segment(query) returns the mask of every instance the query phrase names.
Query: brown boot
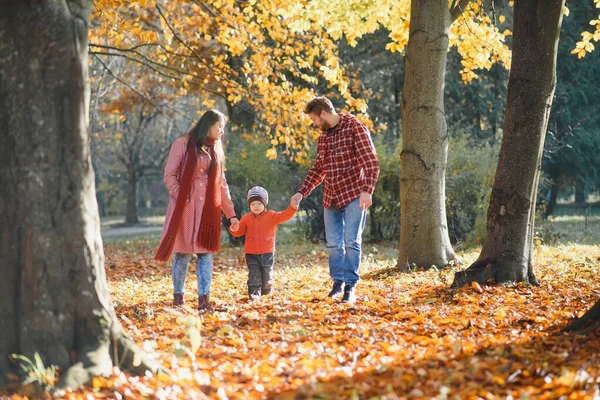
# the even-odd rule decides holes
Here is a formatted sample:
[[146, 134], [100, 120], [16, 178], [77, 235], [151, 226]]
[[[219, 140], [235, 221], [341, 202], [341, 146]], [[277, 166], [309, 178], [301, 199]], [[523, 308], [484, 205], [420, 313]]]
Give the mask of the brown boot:
[[185, 302], [183, 295], [184, 294], [174, 294], [173, 307], [183, 306]]
[[209, 295], [199, 295], [198, 300], [198, 310], [202, 312], [211, 312], [214, 310], [209, 300]]

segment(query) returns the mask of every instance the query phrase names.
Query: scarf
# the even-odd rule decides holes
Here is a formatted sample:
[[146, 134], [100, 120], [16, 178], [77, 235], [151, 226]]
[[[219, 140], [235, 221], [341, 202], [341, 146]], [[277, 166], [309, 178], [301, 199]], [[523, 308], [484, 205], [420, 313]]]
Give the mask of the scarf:
[[209, 169], [208, 183], [207, 188], [198, 237], [198, 244], [211, 252], [217, 252], [220, 246], [221, 230], [221, 188], [222, 166], [217, 160], [216, 156], [215, 147], [216, 141], [207, 137], [203, 143], [209, 147], [209, 153], [211, 157], [211, 163]]
[[[210, 251], [218, 251], [220, 242], [220, 235], [221, 231], [220, 220], [220, 190], [216, 190], [220, 184], [221, 166], [216, 161], [216, 157], [214, 149], [214, 140], [207, 138], [203, 144], [209, 145], [209, 153], [211, 156], [211, 164], [209, 170], [209, 176], [206, 196], [206, 200], [203, 211], [198, 243]], [[156, 252], [154, 259], [158, 261], [168, 261], [175, 243], [176, 236], [182, 221], [182, 217], [186, 202], [189, 197], [192, 185], [193, 177], [197, 162], [196, 149], [196, 142], [190, 138], [187, 145], [186, 152], [186, 158], [182, 176], [180, 180], [180, 186], [175, 205], [167, 230], [160, 243], [159, 247]]]

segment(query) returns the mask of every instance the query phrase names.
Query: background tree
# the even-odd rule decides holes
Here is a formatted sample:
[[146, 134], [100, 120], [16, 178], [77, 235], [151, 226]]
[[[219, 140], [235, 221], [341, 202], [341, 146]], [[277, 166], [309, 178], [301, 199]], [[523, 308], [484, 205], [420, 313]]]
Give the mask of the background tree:
[[[574, 320], [565, 330], [574, 331], [584, 330], [588, 332], [596, 330], [600, 325], [600, 300], [598, 300], [593, 307], [589, 310], [580, 318]], [[577, 54], [579, 59], [585, 57], [588, 52], [592, 52], [595, 48], [591, 41], [600, 42], [600, 15], [598, 15], [597, 19], [590, 21], [590, 25], [594, 25], [595, 29], [594, 33], [585, 31], [582, 34], [582, 40], [576, 44], [576, 48], [572, 50], [572, 54]], [[600, 0], [594, 0], [596, 8], [600, 8]]]
[[143, 179], [150, 175], [162, 178], [162, 166], [173, 138], [172, 129], [173, 125], [165, 117], [162, 110], [126, 88], [128, 94], [122, 94], [114, 101], [108, 102], [102, 106], [104, 110], [103, 116], [106, 121], [102, 129], [95, 132], [92, 140], [96, 141], [97, 156], [103, 159], [105, 164], [110, 164], [118, 169], [119, 173], [125, 176], [126, 188], [126, 201], [125, 224], [135, 224], [139, 222], [138, 202], [138, 186]]
[[584, 195], [597, 189], [600, 180], [600, 159], [596, 156], [600, 151], [600, 118], [594, 104], [600, 84], [596, 78], [600, 73], [600, 53], [594, 52], [584, 58], [571, 55], [574, 42], [588, 23], [590, 15], [595, 11], [591, 0], [569, 4], [569, 15], [564, 19], [558, 53], [557, 76], [558, 83], [548, 127], [548, 135], [544, 150], [543, 171], [549, 182], [541, 188], [546, 201], [544, 216], [547, 217], [554, 212], [559, 195], [566, 196], [576, 192], [576, 201], [580, 204], [586, 200]]
[[445, 175], [448, 145], [448, 133], [444, 105], [444, 89], [449, 30], [452, 20], [452, 16], [446, 2], [438, 0], [424, 1], [411, 1], [411, 13], [409, 38], [407, 49], [406, 75], [402, 97], [402, 149], [400, 160], [402, 173], [400, 186], [401, 222], [401, 229], [398, 266], [404, 268], [411, 264], [421, 265], [428, 268], [433, 265], [444, 266], [455, 258], [448, 233], [445, 202]]
[[[193, 120], [208, 107], [219, 107], [230, 117], [228, 139], [235, 136], [261, 144], [255, 150], [265, 151], [270, 161], [278, 157], [300, 163], [306, 161], [311, 143], [319, 132], [311, 127], [302, 113], [302, 105], [317, 92], [328, 94], [342, 107], [359, 111], [359, 117], [371, 127], [371, 123], [361, 111], [366, 109], [366, 99], [357, 99], [357, 93], [363, 94], [363, 88], [348, 76], [339, 59], [337, 44], [319, 27], [310, 27], [306, 30], [294, 30], [288, 26], [296, 17], [281, 18], [281, 10], [292, 5], [287, 2], [240, 2], [231, 0], [198, 2], [177, 1], [173, 2], [131, 2], [105, 0], [94, 3], [90, 36], [90, 51], [97, 63], [110, 71], [109, 75], [148, 102], [156, 105], [172, 118], [186, 114]], [[128, 101], [141, 99], [116, 93], [110, 99], [120, 107], [106, 108], [102, 111], [122, 115]], [[108, 202], [111, 193], [118, 194], [118, 186], [106, 179], [101, 182], [102, 198]], [[153, 101], [153, 87], [161, 87], [165, 101]], [[113, 174], [125, 174], [113, 165], [104, 164]], [[114, 126], [103, 132], [114, 139]], [[103, 139], [100, 134], [95, 141]]]
[[[230, 0], [217, 2], [161, 3], [137, 2], [126, 6], [120, 1], [101, 1], [96, 5], [91, 51], [100, 57], [119, 57], [148, 65], [161, 75], [166, 85], [179, 84], [178, 92], [195, 91], [206, 107], [216, 95], [227, 99], [231, 118], [236, 122], [241, 114], [249, 136], [261, 137], [272, 144], [266, 155], [272, 159], [279, 153], [301, 163], [308, 155], [308, 148], [318, 132], [309, 128], [301, 114], [301, 105], [316, 92], [334, 97], [334, 104], [344, 109], [366, 111], [365, 102], [356, 100], [359, 93], [366, 99], [373, 96], [370, 113], [383, 128], [370, 125], [377, 132], [392, 131], [399, 135], [398, 122], [404, 60], [391, 52], [403, 51], [408, 41], [408, 26], [411, 6], [408, 1], [366, 4], [356, 0], [349, 5], [342, 1], [327, 2], [313, 1], [300, 5], [287, 2], [236, 2]], [[452, 4], [460, 18], [450, 29], [449, 46], [456, 48], [462, 62], [460, 73], [466, 82], [475, 78], [476, 68], [489, 68], [496, 61], [508, 61], [508, 51], [503, 41], [505, 37], [486, 15], [480, 2]], [[341, 50], [357, 44], [360, 37], [372, 33], [379, 40], [388, 35], [388, 42], [378, 41], [376, 46], [363, 45], [364, 50], [376, 56], [383, 68], [374, 69], [376, 62], [341, 63], [338, 54], [339, 40], [345, 36], [347, 44], [342, 43]], [[370, 86], [386, 70], [394, 77], [387, 85], [396, 88], [392, 95], [395, 100], [391, 108], [383, 101], [378, 102], [377, 86]], [[364, 67], [363, 84], [349, 71]], [[429, 213], [419, 213], [419, 218], [431, 214], [442, 216], [437, 207]], [[381, 49], [391, 51], [388, 56], [382, 56]], [[432, 252], [439, 246], [425, 246]], [[391, 113], [377, 112], [389, 108]], [[370, 80], [369, 69], [375, 72]], [[445, 219], [439, 226], [447, 226]], [[393, 133], [385, 140], [393, 139]]]
[[[150, 2], [144, 1], [103, 0], [95, 3], [89, 52], [103, 59], [118, 57], [153, 69], [159, 83], [175, 88], [175, 97], [193, 94], [199, 109], [214, 107], [217, 99], [222, 98], [228, 103], [232, 118], [245, 112], [244, 123], [251, 123], [249, 131], [271, 143], [267, 156], [273, 160], [279, 152], [289, 159], [300, 161], [306, 158], [310, 142], [319, 133], [310, 127], [302, 113], [302, 105], [311, 98], [319, 87], [333, 88], [348, 108], [363, 113], [366, 109], [365, 100], [357, 98], [354, 88], [339, 60], [336, 42], [315, 24], [304, 29], [296, 29], [293, 21], [300, 21], [300, 17], [284, 12], [295, 4], [280, 0], [265, 2], [227, 0]], [[360, 115], [367, 124], [372, 125], [365, 115]]]
[[7, 373], [13, 370], [8, 357], [12, 354], [20, 354], [32, 359], [37, 352], [46, 365], [57, 365], [63, 372], [59, 385], [78, 386], [96, 375], [108, 375], [119, 359], [122, 366], [143, 371], [149, 365], [137, 362], [139, 351], [123, 332], [110, 301], [104, 269], [104, 260], [87, 135], [89, 85], [87, 75], [87, 33], [91, 1], [53, 1], [32, 3], [4, 1], [0, 3], [0, 33], [2, 40], [0, 55], [0, 126], [4, 127], [0, 140], [0, 184], [2, 191], [0, 206], [0, 268], [3, 278], [0, 284], [0, 318], [4, 325], [0, 342], [0, 385], [7, 383]]
[[533, 257], [532, 252], [536, 197], [545, 135], [556, 84], [556, 61], [560, 28], [562, 20], [564, 0], [545, 2], [534, 0], [525, 0], [515, 3], [513, 54], [509, 82], [505, 126], [494, 183], [488, 208], [486, 238], [478, 259], [468, 269], [455, 273], [454, 288], [473, 281], [482, 283], [491, 279], [497, 282], [522, 282], [538, 284], [533, 272]]

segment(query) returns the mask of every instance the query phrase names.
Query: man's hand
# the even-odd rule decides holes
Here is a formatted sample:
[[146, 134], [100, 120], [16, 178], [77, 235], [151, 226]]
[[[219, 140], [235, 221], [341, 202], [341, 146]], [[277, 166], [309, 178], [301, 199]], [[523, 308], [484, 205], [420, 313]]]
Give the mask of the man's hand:
[[299, 193], [296, 193], [296, 194], [292, 196], [290, 203], [291, 207], [297, 210], [299, 207], [300, 202], [303, 198], [303, 195]]
[[359, 205], [362, 210], [367, 210], [372, 204], [372, 195], [366, 192], [361, 192], [359, 200]]
[[231, 232], [237, 232], [239, 228], [239, 221], [237, 218], [233, 218], [229, 221], [231, 222], [230, 228]]

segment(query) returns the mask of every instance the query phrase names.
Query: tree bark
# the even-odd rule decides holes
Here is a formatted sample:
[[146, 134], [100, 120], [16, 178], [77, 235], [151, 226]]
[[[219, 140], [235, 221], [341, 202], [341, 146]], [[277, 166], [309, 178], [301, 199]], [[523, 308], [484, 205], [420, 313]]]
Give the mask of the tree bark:
[[546, 219], [551, 215], [552, 215], [556, 206], [557, 202], [558, 193], [560, 188], [559, 183], [559, 178], [558, 173], [553, 173], [550, 177], [551, 180], [549, 197], [543, 214], [543, 218]]
[[492, 191], [487, 216], [486, 238], [480, 256], [468, 269], [455, 273], [453, 288], [474, 281], [483, 283], [491, 279], [496, 282], [522, 282], [538, 284], [532, 269], [533, 260], [532, 253], [536, 196], [539, 179], [545, 135], [556, 83], [556, 59], [564, 0], [521, 0], [514, 3], [514, 39], [512, 63], [509, 80], [505, 126], [494, 185]]
[[585, 203], [585, 183], [581, 180], [577, 179], [575, 183], [575, 204], [578, 205], [584, 205]]
[[132, 163], [128, 165], [127, 193], [126, 210], [126, 214], [125, 223], [132, 225], [139, 223], [138, 215], [137, 194], [137, 188], [140, 177], [136, 169], [136, 165]]
[[582, 317], [574, 320], [565, 327], [562, 331], [575, 331], [583, 333], [581, 334], [586, 334], [596, 330], [600, 328], [600, 300], [595, 303], [595, 304], [592, 308], [585, 313]]
[[398, 265], [401, 269], [413, 263], [426, 268], [433, 266], [445, 266], [455, 258], [448, 232], [445, 199], [445, 172], [447, 159], [448, 137], [444, 106], [444, 89], [448, 44], [448, 36], [451, 23], [451, 17], [447, 0], [412, 0], [409, 38], [406, 61], [406, 75], [401, 107], [402, 121], [401, 183], [400, 187], [401, 209], [401, 232]]
[[122, 368], [130, 367], [139, 372], [153, 366], [145, 362], [133, 368], [134, 355], [140, 351], [123, 333], [110, 301], [104, 267], [104, 259], [87, 134], [89, 89], [87, 71], [87, 34], [91, 0], [67, 1], [49, 0], [42, 2], [0, 1], [0, 152], [0, 290], [0, 320], [3, 324], [0, 334], [0, 388], [8, 382], [7, 374], [17, 372], [9, 358], [10, 354], [20, 354], [32, 359], [37, 352], [46, 366], [57, 365], [63, 373], [57, 387], [82, 385], [95, 375], [108, 375], [118, 359]]

